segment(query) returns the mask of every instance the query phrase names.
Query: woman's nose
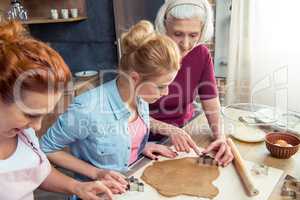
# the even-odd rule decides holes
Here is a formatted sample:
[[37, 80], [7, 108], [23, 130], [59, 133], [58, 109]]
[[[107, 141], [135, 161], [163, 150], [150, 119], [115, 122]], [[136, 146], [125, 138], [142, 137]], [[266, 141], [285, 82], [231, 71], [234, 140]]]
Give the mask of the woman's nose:
[[180, 45], [182, 49], [182, 50], [187, 51], [185, 50], [189, 50], [190, 46], [190, 42], [188, 38], [189, 37], [184, 37], [186, 38], [183, 38], [182, 42], [181, 40], [181, 45]]
[[165, 96], [168, 95], [169, 91], [169, 88], [167, 87], [161, 92], [161, 96]]

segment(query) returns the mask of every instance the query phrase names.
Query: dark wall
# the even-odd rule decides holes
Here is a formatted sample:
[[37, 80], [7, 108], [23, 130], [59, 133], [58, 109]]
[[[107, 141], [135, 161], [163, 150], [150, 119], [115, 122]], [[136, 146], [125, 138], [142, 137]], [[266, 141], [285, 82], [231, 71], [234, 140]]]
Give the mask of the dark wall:
[[30, 30], [32, 35], [46, 42], [50, 42], [51, 46], [61, 54], [73, 72], [90, 69], [98, 70], [101, 69], [111, 69], [116, 67], [117, 59], [117, 52], [115, 44], [114, 14], [113, 13], [113, 0], [87, 0], [87, 11], [88, 19], [84, 21], [78, 22], [64, 23], [48, 24], [30, 25]]
[[[117, 51], [117, 47], [115, 44], [116, 36], [113, 4], [113, 0], [86, 0], [87, 8], [87, 15], [88, 19], [83, 21], [78, 22], [62, 23], [46, 24], [30, 25], [31, 34], [42, 41], [49, 42], [53, 48], [57, 50], [62, 56], [73, 72], [85, 70], [115, 69], [118, 61]], [[126, 4], [123, 9], [136, 19], [147, 19], [153, 22], [157, 11], [163, 2], [163, 0], [143, 0], [134, 3], [133, 1], [125, 0], [118, 0], [123, 2], [116, 2]], [[103, 79], [108, 80], [115, 76], [107, 73]], [[121, 26], [120, 22], [116, 22]], [[120, 10], [121, 13], [125, 11]]]

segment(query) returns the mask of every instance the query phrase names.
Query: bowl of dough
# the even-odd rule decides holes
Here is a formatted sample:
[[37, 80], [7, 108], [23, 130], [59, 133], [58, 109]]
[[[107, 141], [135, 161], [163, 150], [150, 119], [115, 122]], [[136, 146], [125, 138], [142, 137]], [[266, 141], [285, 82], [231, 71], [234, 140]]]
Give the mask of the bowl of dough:
[[266, 135], [265, 142], [267, 148], [271, 154], [273, 156], [277, 158], [285, 159], [289, 158], [295, 154], [296, 154], [298, 150], [300, 145], [300, 141], [299, 137], [295, 136], [295, 135], [283, 132], [272, 132]]

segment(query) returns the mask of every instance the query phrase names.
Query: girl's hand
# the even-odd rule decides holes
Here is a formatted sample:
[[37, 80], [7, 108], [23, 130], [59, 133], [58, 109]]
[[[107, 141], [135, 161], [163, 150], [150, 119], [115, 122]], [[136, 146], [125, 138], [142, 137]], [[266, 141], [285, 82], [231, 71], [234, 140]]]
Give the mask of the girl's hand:
[[101, 180], [102, 180], [102, 183], [109, 187], [114, 194], [121, 194], [126, 192], [126, 190], [128, 183], [125, 179], [125, 176], [117, 172], [109, 170], [99, 169], [97, 171], [96, 179]]
[[215, 156], [215, 160], [220, 164], [218, 165], [226, 166], [232, 161], [234, 157], [231, 151], [231, 149], [229, 145], [227, 144], [226, 139], [227, 138], [218, 138], [210, 144], [203, 152], [204, 153], [208, 153], [212, 151], [217, 151], [216, 155]]
[[75, 194], [80, 198], [83, 200], [101, 200], [101, 198], [96, 195], [98, 194], [105, 194], [108, 200], [113, 200], [113, 195], [109, 188], [104, 185], [101, 181], [94, 181], [92, 182], [77, 182], [75, 190]]
[[[177, 153], [172, 150], [168, 147], [167, 146], [153, 143], [148, 142], [150, 143], [147, 143], [143, 152], [143, 154], [153, 160], [157, 160], [159, 155], [163, 156], [169, 158], [175, 158], [177, 155]], [[157, 154], [159, 154], [158, 155], [154, 155]]]
[[196, 144], [188, 133], [187, 133], [182, 129], [176, 127], [176, 129], [172, 129], [173, 132], [169, 134], [170, 139], [176, 150], [176, 151], [181, 152], [185, 152], [189, 153], [191, 148], [192, 149], [193, 149], [197, 155], [199, 155], [201, 154]]

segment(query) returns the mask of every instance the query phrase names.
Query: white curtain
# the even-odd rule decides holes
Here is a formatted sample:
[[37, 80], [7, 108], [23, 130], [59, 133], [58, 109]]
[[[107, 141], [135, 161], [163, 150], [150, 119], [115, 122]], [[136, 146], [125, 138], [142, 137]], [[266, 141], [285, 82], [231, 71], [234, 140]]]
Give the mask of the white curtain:
[[227, 85], [226, 98], [226, 103], [228, 104], [240, 102], [248, 102], [250, 99], [250, 93], [249, 89], [250, 87], [251, 75], [250, 71], [251, 67], [251, 44], [250, 39], [251, 37], [250, 32], [251, 28], [250, 17], [251, 1], [237, 0], [232, 0], [232, 9], [230, 31], [229, 49], [228, 66]]
[[226, 104], [241, 102], [248, 102], [265, 104], [277, 107], [283, 110], [292, 110], [300, 112], [300, 106], [298, 102], [300, 101], [300, 62], [299, 23], [300, 16], [299, 11], [300, 5], [300, 1], [296, 0], [232, 0], [232, 11], [230, 33], [227, 81], [227, 89]]

